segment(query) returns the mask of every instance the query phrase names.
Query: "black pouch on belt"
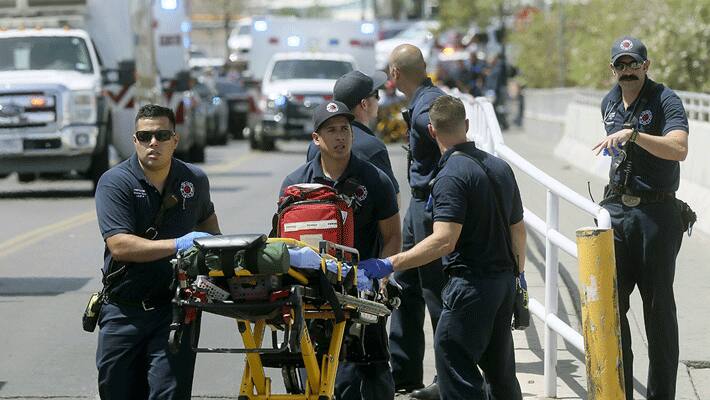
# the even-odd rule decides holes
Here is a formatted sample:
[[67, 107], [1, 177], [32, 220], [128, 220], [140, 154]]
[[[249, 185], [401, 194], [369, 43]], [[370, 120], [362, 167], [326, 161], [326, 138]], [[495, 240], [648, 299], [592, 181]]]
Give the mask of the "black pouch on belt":
[[692, 229], [694, 224], [697, 220], [697, 216], [695, 212], [691, 208], [688, 204], [681, 200], [676, 197], [676, 203], [679, 208], [680, 212], [681, 221], [683, 232], [688, 232], [688, 236], [690, 237], [692, 233]]
[[82, 324], [84, 331], [89, 332], [93, 332], [96, 327], [101, 309], [104, 301], [103, 296], [103, 290], [99, 292], [93, 293], [87, 305], [82, 318]]

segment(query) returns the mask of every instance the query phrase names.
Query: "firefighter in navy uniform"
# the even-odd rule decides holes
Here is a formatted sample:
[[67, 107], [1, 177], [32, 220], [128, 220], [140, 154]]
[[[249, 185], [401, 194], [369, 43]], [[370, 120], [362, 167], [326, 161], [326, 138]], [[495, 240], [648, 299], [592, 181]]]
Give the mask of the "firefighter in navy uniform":
[[432, 185], [433, 233], [409, 250], [385, 259], [371, 259], [362, 261], [359, 266], [369, 277], [376, 278], [395, 272], [411, 269], [442, 257], [448, 281], [442, 293], [443, 309], [435, 334], [435, 355], [440, 398], [446, 400], [474, 400], [486, 398], [479, 368], [484, 372], [494, 398], [502, 400], [518, 400], [522, 398], [515, 372], [515, 361], [511, 327], [515, 287], [514, 265], [519, 265], [521, 287], [526, 287], [524, 275], [526, 237], [520, 193], [511, 167], [502, 160], [478, 149], [466, 139], [467, 123], [463, 102], [451, 96], [442, 96], [433, 101], [429, 114], [431, 121], [429, 129], [442, 153], [438, 171]]
[[681, 100], [672, 90], [651, 80], [647, 75], [650, 64], [644, 44], [634, 37], [623, 37], [615, 41], [611, 49], [611, 70], [618, 83], [603, 99], [601, 109], [607, 136], [593, 148], [597, 155], [602, 152], [613, 156], [609, 182], [602, 205], [610, 212], [614, 234], [625, 385], [627, 399], [633, 399], [633, 358], [629, 323], [626, 315], [629, 309], [629, 296], [637, 285], [641, 296], [648, 343], [649, 363], [647, 399], [674, 399], [679, 352], [677, 319], [673, 288], [676, 257], [680, 248], [683, 230], [680, 210], [676, 202], [675, 193], [679, 186], [680, 163], [687, 155], [689, 126]]
[[133, 140], [136, 152], [132, 157], [106, 172], [100, 179], [96, 191], [96, 207], [99, 227], [106, 244], [104, 255], [104, 273], [123, 270], [109, 284], [106, 302], [101, 309], [98, 322], [100, 327], [96, 358], [100, 398], [114, 400], [157, 399], [190, 399], [195, 357], [186, 339], [176, 355], [168, 351], [169, 328], [172, 318], [172, 288], [173, 271], [169, 261], [177, 252], [191, 246], [194, 238], [219, 233], [219, 226], [210, 197], [208, 178], [200, 169], [172, 157], [179, 139], [174, 130], [175, 118], [172, 110], [156, 105], [145, 105], [137, 113]]
[[[388, 256], [399, 252], [401, 248], [401, 228], [398, 206], [394, 188], [391, 180], [386, 174], [369, 162], [360, 159], [351, 151], [353, 135], [350, 125], [354, 118], [345, 104], [338, 101], [322, 103], [315, 109], [313, 140], [319, 149], [314, 158], [286, 177], [282, 184], [280, 194], [290, 185], [301, 183], [319, 183], [331, 186], [341, 193], [355, 193], [354, 220], [355, 224], [354, 241], [361, 258]], [[342, 400], [385, 400], [394, 398], [394, 384], [388, 361], [384, 361], [365, 364], [341, 363], [336, 378], [335, 398]], [[386, 359], [386, 325], [381, 325], [383, 351]], [[374, 330], [368, 329], [365, 334], [370, 334]]]
[[[426, 65], [421, 52], [417, 47], [405, 44], [394, 48], [389, 60], [389, 75], [391, 80], [410, 102], [405, 116], [408, 126], [408, 178], [412, 196], [403, 224], [403, 250], [409, 249], [432, 233], [432, 217], [425, 207], [430, 192], [429, 185], [440, 157], [439, 149], [427, 130], [430, 103], [444, 94], [439, 88], [435, 87], [426, 75]], [[441, 260], [433, 260], [422, 268], [398, 272], [394, 276], [403, 289], [400, 308], [393, 311], [390, 327], [390, 346], [392, 370], [397, 390], [405, 393], [415, 391], [411, 396], [423, 399], [437, 399], [436, 377], [431, 385], [423, 390], [423, 364], [425, 339], [423, 330], [425, 306], [428, 310], [434, 332], [442, 309], [441, 293], [445, 280], [441, 267]]]
[[[377, 119], [379, 104], [379, 89], [383, 87], [388, 78], [384, 72], [378, 71], [369, 76], [359, 71], [352, 71], [338, 78], [334, 86], [333, 93], [334, 100], [344, 103], [351, 111], [354, 117], [351, 126], [353, 135], [352, 152], [360, 159], [370, 162], [385, 173], [391, 180], [398, 195], [399, 193], [399, 186], [392, 170], [391, 164], [387, 149], [382, 140], [378, 139], [370, 127]], [[307, 161], [311, 161], [319, 152], [317, 145], [311, 141], [307, 153]]]

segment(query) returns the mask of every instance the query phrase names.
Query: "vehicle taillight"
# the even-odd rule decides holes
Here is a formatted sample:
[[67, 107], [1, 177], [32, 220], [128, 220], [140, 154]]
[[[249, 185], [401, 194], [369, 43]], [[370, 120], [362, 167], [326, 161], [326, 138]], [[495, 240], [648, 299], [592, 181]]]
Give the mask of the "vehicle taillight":
[[249, 96], [248, 98], [249, 112], [252, 113], [258, 113], [260, 112], [259, 108], [258, 108], [253, 96]]
[[356, 47], [360, 47], [362, 44], [363, 43], [359, 40], [355, 39], [351, 39], [349, 43], [350, 43], [350, 46]]
[[279, 43], [279, 39], [276, 37], [270, 37], [269, 40], [269, 44], [274, 44], [274, 45]]
[[333, 99], [333, 95], [323, 95], [323, 99], [326, 101], [329, 101]]
[[305, 100], [305, 96], [303, 95], [293, 95], [293, 99], [297, 102], [301, 103]]

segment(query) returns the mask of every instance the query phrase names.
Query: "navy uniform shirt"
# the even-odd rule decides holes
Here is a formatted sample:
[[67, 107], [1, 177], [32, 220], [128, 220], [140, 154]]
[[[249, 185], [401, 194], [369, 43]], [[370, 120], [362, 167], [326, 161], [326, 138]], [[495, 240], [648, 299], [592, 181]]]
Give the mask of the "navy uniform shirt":
[[[152, 226], [161, 204], [163, 196], [146, 178], [141, 168], [136, 153], [133, 156], [108, 171], [100, 178], [96, 192], [96, 208], [99, 227], [104, 240], [119, 233], [126, 233], [143, 237], [146, 230]], [[157, 239], [168, 239], [180, 237], [192, 231], [214, 213], [214, 207], [210, 198], [208, 178], [201, 169], [173, 158], [163, 192], [175, 195], [178, 203], [166, 211], [158, 231]], [[172, 268], [169, 261], [172, 257], [144, 263], [131, 263], [125, 276], [111, 293], [125, 301], [136, 302], [146, 299], [166, 298], [170, 296], [169, 287], [172, 280]], [[105, 246], [104, 257], [104, 272], [112, 260], [110, 250]]]
[[[621, 90], [618, 85], [609, 92], [604, 98], [601, 105], [602, 114], [607, 135], [618, 132], [633, 113], [636, 108], [638, 120], [636, 126], [639, 132], [659, 136], [664, 136], [669, 132], [675, 130], [689, 131], [688, 121], [680, 98], [670, 89], [661, 84], [654, 82], [647, 77], [642, 92], [636, 100], [625, 110], [621, 95]], [[631, 175], [628, 181], [630, 189], [636, 191], [654, 191], [673, 192], [678, 189], [680, 177], [680, 166], [678, 161], [665, 160], [655, 156], [638, 146], [634, 146], [632, 158], [632, 166]], [[612, 178], [612, 183], [622, 186], [624, 178], [623, 164]]]
[[429, 182], [433, 179], [440, 156], [440, 151], [435, 141], [429, 134], [428, 130], [430, 105], [436, 98], [445, 94], [442, 90], [432, 84], [430, 79], [426, 78], [415, 92], [409, 106], [410, 119], [408, 123], [409, 128], [408, 133], [411, 163], [410, 161], [408, 176], [410, 187], [425, 192], [429, 192]]
[[[384, 143], [376, 137], [370, 128], [356, 120], [351, 123], [353, 135], [352, 153], [362, 160], [368, 161], [385, 173], [391, 180], [397, 194], [399, 192], [399, 186], [392, 170], [391, 164], [387, 149]], [[319, 152], [319, 148], [311, 140], [307, 153], [307, 161], [312, 161]]]
[[440, 169], [433, 184], [432, 192], [433, 202], [433, 221], [461, 223], [462, 230], [453, 252], [443, 258], [444, 269], [463, 266], [482, 273], [513, 270], [513, 265], [505, 239], [505, 229], [498, 217], [496, 209], [496, 196], [488, 176], [476, 162], [462, 155], [450, 156], [456, 150], [472, 155], [477, 154], [494, 176], [499, 186], [503, 204], [502, 212], [508, 225], [520, 222], [523, 217], [523, 209], [519, 190], [512, 170], [506, 162], [475, 147], [474, 143], [469, 142], [457, 145], [445, 152], [440, 161]]
[[355, 248], [360, 252], [360, 259], [379, 257], [382, 244], [379, 232], [378, 222], [391, 217], [399, 211], [393, 185], [387, 175], [370, 163], [360, 159], [352, 153], [347, 167], [340, 178], [334, 181], [326, 177], [321, 167], [320, 154], [317, 154], [315, 158], [302, 166], [285, 178], [281, 186], [280, 195], [290, 185], [301, 183], [319, 183], [329, 185], [340, 191], [347, 179], [354, 178], [364, 188], [356, 193], [362, 194], [355, 199], [358, 204], [355, 208], [355, 230], [354, 234]]

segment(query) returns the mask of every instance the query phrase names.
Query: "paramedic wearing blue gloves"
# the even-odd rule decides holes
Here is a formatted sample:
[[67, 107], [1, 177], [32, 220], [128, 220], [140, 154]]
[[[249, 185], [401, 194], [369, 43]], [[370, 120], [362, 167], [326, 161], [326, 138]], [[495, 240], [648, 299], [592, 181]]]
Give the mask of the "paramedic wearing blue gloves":
[[[359, 159], [351, 150], [353, 139], [351, 124], [354, 117], [345, 105], [337, 100], [320, 104], [315, 110], [313, 140], [320, 150], [313, 159], [286, 177], [282, 184], [280, 194], [288, 186], [301, 183], [318, 183], [332, 186], [339, 192], [354, 196], [355, 248], [359, 251], [361, 259], [366, 258], [387, 256], [398, 253], [401, 248], [400, 219], [394, 186], [388, 176], [369, 162]], [[388, 362], [384, 361], [358, 365], [347, 362], [341, 363], [336, 378], [335, 397], [340, 400], [392, 400], [394, 396], [394, 384]], [[372, 328], [380, 328], [386, 354], [386, 325], [372, 324]], [[376, 333], [377, 329], [368, 329], [365, 334]]]
[[100, 398], [115, 400], [152, 399], [190, 399], [195, 357], [187, 340], [183, 340], [183, 346], [176, 355], [168, 353], [168, 344], [172, 294], [170, 288], [173, 276], [170, 260], [177, 252], [191, 246], [193, 239], [219, 233], [219, 225], [210, 196], [208, 177], [198, 168], [172, 157], [180, 137], [175, 131], [175, 118], [172, 110], [156, 105], [146, 105], [141, 108], [136, 116], [133, 140], [136, 152], [127, 160], [106, 172], [100, 179], [96, 191], [96, 208], [100, 231], [106, 243], [103, 271], [115, 272], [125, 265], [123, 270], [112, 283], [98, 321], [100, 327], [96, 358]]
[[603, 151], [614, 156], [610, 173], [610, 181], [601, 204], [609, 211], [614, 234], [626, 399], [633, 399], [633, 358], [629, 322], [626, 315], [630, 308], [629, 297], [637, 285], [642, 299], [648, 345], [649, 367], [648, 371], [647, 398], [651, 400], [675, 399], [676, 381], [679, 355], [678, 326], [673, 288], [676, 258], [681, 245], [683, 231], [679, 209], [676, 203], [675, 192], [679, 188], [680, 162], [687, 157], [689, 124], [680, 98], [670, 89], [651, 80], [647, 74], [650, 65], [645, 45], [638, 39], [626, 36], [616, 40], [612, 46], [610, 68], [618, 83], [603, 99], [601, 109], [607, 136], [593, 148], [597, 155]]
[[[403, 249], [408, 250], [432, 233], [431, 213], [424, 209], [430, 192], [429, 185], [440, 157], [436, 142], [428, 135], [429, 109], [432, 100], [445, 94], [432, 83], [426, 74], [426, 64], [420, 50], [414, 46], [405, 44], [394, 48], [389, 60], [389, 77], [398, 89], [404, 93], [410, 103], [405, 118], [408, 125], [408, 178], [412, 196], [403, 222]], [[412, 392], [411, 396], [417, 399], [438, 399], [436, 381], [423, 389], [424, 330], [423, 332], [425, 305], [435, 332], [442, 308], [441, 291], [445, 282], [445, 277], [442, 271], [441, 260], [434, 258], [420, 268], [395, 273], [396, 280], [403, 288], [400, 307], [393, 311], [390, 327], [390, 345], [392, 369], [397, 391]]]
[[[423, 265], [432, 260], [443, 257], [444, 270], [449, 279], [442, 293], [443, 309], [435, 335], [435, 355], [440, 398], [446, 400], [473, 400], [485, 398], [482, 387], [483, 380], [478, 368], [484, 371], [495, 399], [516, 400], [522, 398], [519, 384], [515, 374], [515, 362], [511, 326], [515, 289], [514, 264], [507, 244], [505, 223], [509, 225], [512, 252], [521, 270], [521, 286], [525, 286], [524, 273], [526, 237], [520, 194], [511, 168], [502, 160], [476, 148], [474, 143], [466, 141], [467, 122], [462, 101], [450, 96], [442, 96], [433, 101], [429, 114], [430, 118], [429, 132], [436, 141], [442, 155], [432, 189], [433, 209], [433, 233], [409, 250], [385, 259], [373, 259], [362, 261], [359, 266], [370, 277], [377, 278]], [[495, 178], [501, 197], [503, 221], [498, 217], [494, 187], [485, 171], [470, 156], [480, 159]]]
[[[395, 192], [399, 195], [399, 186], [392, 170], [390, 159], [386, 146], [374, 133], [369, 127], [375, 123], [378, 115], [379, 101], [379, 89], [383, 87], [387, 79], [387, 75], [381, 71], [376, 71], [370, 76], [358, 71], [352, 71], [338, 78], [334, 86], [333, 95], [334, 100], [342, 102], [350, 109], [354, 117], [351, 125], [353, 136], [352, 153], [362, 160], [368, 161], [381, 170], [390, 178], [395, 188]], [[318, 146], [311, 141], [307, 153], [307, 161], [312, 160], [318, 153]]]

